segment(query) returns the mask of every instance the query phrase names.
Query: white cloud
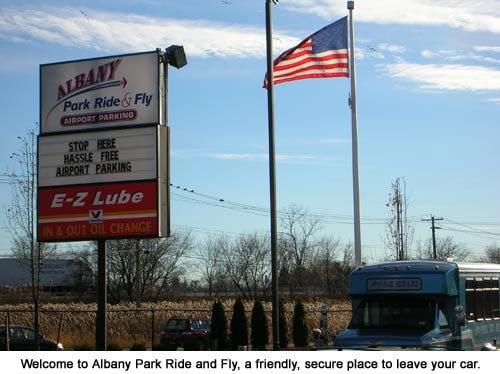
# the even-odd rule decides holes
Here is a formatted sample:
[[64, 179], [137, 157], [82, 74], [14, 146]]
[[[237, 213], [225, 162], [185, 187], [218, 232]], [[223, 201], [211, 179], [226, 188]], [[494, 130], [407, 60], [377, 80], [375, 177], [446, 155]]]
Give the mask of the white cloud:
[[474, 50], [480, 52], [493, 52], [500, 53], [500, 46], [476, 46], [475, 48], [474, 46]]
[[488, 102], [490, 102], [500, 105], [500, 97], [496, 97], [498, 98], [491, 98], [485, 100]]
[[456, 59], [458, 55], [459, 56], [463, 56], [463, 53], [460, 55], [458, 51], [452, 50], [446, 50], [442, 49], [437, 51], [429, 50], [425, 50], [421, 52], [421, 55], [426, 58], [438, 57], [441, 58], [447, 58]]
[[425, 50], [421, 52], [421, 55], [426, 58], [430, 58], [434, 56], [435, 56], [435, 52], [434, 52], [430, 50]]
[[[482, 0], [478, 1], [468, 0], [459, 1], [455, 0], [385, 0], [371, 1], [356, 2], [354, 13], [355, 21], [383, 24], [427, 25], [446, 26], [467, 31], [485, 31], [495, 33], [500, 33], [500, 3], [496, 0]], [[282, 4], [290, 11], [313, 14], [328, 19], [345, 16], [347, 12], [345, 0], [289, 0]]]
[[397, 54], [401, 54], [405, 52], [406, 52], [406, 48], [402, 46], [385, 43], [381, 43], [378, 45], [378, 49]]
[[[268, 160], [268, 153], [204, 153], [203, 156], [219, 159], [228, 160], [247, 160], [251, 161], [262, 160]], [[318, 159], [314, 156], [302, 155], [292, 155], [278, 154], [275, 159], [282, 161], [311, 161]]]
[[482, 62], [500, 64], [500, 59], [496, 59], [491, 57], [481, 55], [467, 51], [443, 50], [432, 51], [430, 50], [425, 50], [421, 52], [422, 56], [426, 58], [439, 58], [451, 61], [470, 60]]
[[[197, 157], [210, 158], [221, 160], [238, 161], [268, 161], [268, 153], [241, 153], [207, 152], [201, 152], [196, 155]], [[327, 157], [320, 157], [312, 155], [300, 155], [280, 154], [276, 154], [276, 161], [284, 164], [305, 165], [320, 165], [331, 164], [334, 159]]]
[[366, 58], [383, 59], [385, 58], [384, 54], [380, 52], [379, 52], [371, 47], [355, 47], [355, 58], [358, 60], [362, 60]]
[[425, 90], [472, 91], [489, 90], [491, 91], [500, 90], [500, 70], [496, 70], [492, 68], [471, 65], [449, 64], [421, 64], [401, 62], [403, 63], [390, 64], [382, 66], [381, 70], [392, 77], [406, 80], [418, 83], [420, 88]]
[[[84, 15], [79, 9], [69, 8], [55, 9], [48, 8], [41, 10], [3, 9], [0, 15], [0, 33], [3, 38], [17, 43], [22, 40], [41, 41], [67, 46], [88, 48], [103, 51], [118, 51], [122, 52], [152, 49], [173, 44], [181, 44], [185, 46], [187, 55], [205, 57], [212, 56], [244, 58], [265, 56], [265, 37], [263, 28], [212, 22], [201, 20], [186, 20], [157, 18], [121, 13], [116, 13], [86, 10]], [[297, 44], [300, 39], [275, 32], [276, 37], [281, 41], [280, 50]]]

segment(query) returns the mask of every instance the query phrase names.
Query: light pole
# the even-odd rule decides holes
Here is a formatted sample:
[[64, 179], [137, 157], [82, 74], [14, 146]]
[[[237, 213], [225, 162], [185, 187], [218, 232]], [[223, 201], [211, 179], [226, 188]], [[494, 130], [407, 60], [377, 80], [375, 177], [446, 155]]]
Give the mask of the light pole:
[[[185, 52], [183, 46], [176, 45], [172, 45], [165, 49], [165, 52], [162, 54], [163, 58], [163, 73], [164, 79], [162, 83], [163, 86], [161, 90], [163, 96], [163, 102], [164, 104], [162, 114], [162, 119], [167, 131], [167, 141], [168, 143], [166, 149], [168, 150], [166, 153], [167, 157], [166, 164], [166, 198], [169, 203], [170, 201], [170, 134], [170, 130], [168, 126], [168, 64], [178, 69], [179, 69], [187, 65], [187, 61]], [[170, 224], [171, 221], [170, 216], [170, 202], [166, 210], [166, 219], [168, 223], [167, 230], [167, 237], [170, 237], [171, 233]]]

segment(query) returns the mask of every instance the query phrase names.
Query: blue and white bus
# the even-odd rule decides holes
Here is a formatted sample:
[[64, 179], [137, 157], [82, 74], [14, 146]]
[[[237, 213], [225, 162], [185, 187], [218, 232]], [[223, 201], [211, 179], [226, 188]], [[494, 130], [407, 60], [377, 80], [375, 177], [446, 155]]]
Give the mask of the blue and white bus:
[[335, 343], [337, 348], [404, 349], [409, 348], [420, 349], [471, 350], [500, 348], [500, 265], [488, 264], [427, 261], [405, 261], [358, 267], [351, 273], [349, 281], [349, 294], [352, 300], [352, 318], [346, 330], [337, 337]]

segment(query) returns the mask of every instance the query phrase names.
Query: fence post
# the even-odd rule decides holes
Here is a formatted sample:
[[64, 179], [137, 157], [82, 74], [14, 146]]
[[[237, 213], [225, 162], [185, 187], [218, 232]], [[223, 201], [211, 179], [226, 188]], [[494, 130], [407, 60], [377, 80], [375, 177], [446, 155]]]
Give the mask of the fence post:
[[152, 351], [154, 349], [155, 341], [155, 308], [151, 309], [151, 347]]
[[6, 351], [10, 351], [10, 310], [7, 310], [6, 321]]
[[63, 312], [61, 312], [59, 320], [58, 330], [57, 341], [58, 344], [61, 343], [60, 340], [61, 330], [62, 328], [63, 314], [64, 316]]

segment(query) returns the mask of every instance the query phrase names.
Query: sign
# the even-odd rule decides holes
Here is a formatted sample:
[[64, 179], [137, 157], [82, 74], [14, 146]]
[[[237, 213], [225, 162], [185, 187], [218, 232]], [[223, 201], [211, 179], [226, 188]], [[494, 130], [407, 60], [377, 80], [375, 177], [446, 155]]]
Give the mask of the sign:
[[168, 127], [156, 125], [121, 129], [39, 136], [38, 185], [38, 240], [42, 242], [91, 240], [101, 238], [161, 237], [168, 235], [169, 226], [168, 187]]
[[112, 130], [45, 136], [39, 137], [39, 187], [127, 181], [157, 179], [157, 154], [159, 146], [158, 141], [158, 129], [156, 125], [147, 127], [129, 128], [118, 130]]
[[160, 86], [159, 55], [157, 51], [143, 53], [114, 56], [68, 62], [40, 65], [40, 134], [72, 131], [79, 130], [90, 130], [113, 127], [161, 123], [160, 116]]
[[367, 291], [397, 291], [420, 290], [421, 288], [421, 278], [409, 278], [387, 279], [382, 278], [380, 279], [367, 279]]
[[62, 241], [89, 240], [99, 238], [116, 238], [158, 236], [158, 222], [159, 218], [158, 199], [158, 185], [157, 180], [152, 181], [121, 183], [112, 183], [93, 185], [85, 185], [66, 187], [52, 187], [40, 188], [38, 194], [38, 237], [40, 242], [51, 241]]

